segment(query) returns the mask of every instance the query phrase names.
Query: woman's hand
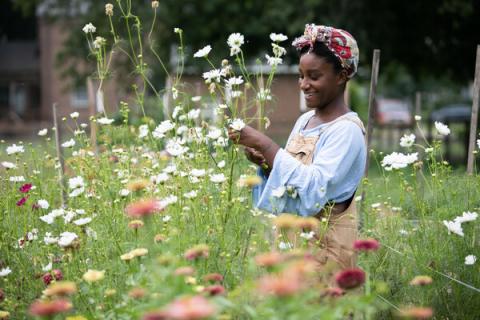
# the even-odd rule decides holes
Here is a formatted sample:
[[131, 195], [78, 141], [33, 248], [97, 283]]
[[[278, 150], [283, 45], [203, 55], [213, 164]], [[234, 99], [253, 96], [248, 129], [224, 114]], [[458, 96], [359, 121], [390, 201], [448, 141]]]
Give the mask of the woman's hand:
[[228, 132], [229, 137], [234, 143], [243, 145], [244, 146], [256, 149], [259, 149], [259, 144], [264, 137], [267, 137], [263, 134], [250, 126], [246, 125], [241, 131], [236, 131], [229, 127]]
[[249, 161], [258, 165], [259, 166], [261, 166], [265, 164], [265, 157], [258, 151], [250, 147], [245, 147], [244, 150], [244, 152], [246, 156]]

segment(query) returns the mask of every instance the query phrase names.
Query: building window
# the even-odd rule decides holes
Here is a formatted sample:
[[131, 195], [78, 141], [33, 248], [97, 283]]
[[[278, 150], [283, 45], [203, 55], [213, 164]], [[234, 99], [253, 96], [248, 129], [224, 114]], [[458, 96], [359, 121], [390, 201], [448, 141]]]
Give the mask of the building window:
[[73, 89], [71, 96], [71, 103], [72, 107], [77, 108], [88, 108], [88, 95], [86, 87], [78, 87]]

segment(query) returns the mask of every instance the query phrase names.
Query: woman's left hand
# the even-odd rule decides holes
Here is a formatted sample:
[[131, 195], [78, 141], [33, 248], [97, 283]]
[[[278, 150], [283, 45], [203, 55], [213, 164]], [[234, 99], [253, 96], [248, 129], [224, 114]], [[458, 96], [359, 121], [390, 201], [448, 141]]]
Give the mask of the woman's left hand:
[[258, 131], [250, 126], [246, 125], [241, 131], [237, 131], [230, 128], [228, 129], [228, 133], [229, 139], [233, 141], [234, 143], [257, 149], [260, 149], [260, 145], [261, 141], [264, 141], [266, 136], [262, 133]]

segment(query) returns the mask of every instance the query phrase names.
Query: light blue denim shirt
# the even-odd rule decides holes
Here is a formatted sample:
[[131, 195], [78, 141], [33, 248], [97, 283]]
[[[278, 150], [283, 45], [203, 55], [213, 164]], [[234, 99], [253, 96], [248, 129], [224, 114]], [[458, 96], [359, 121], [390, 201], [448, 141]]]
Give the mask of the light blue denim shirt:
[[[285, 150], [281, 148], [275, 157], [272, 169], [268, 178], [264, 176], [262, 170], [257, 170], [263, 182], [253, 189], [253, 202], [256, 207], [275, 213], [295, 213], [302, 216], [316, 215], [328, 201], [341, 202], [348, 200], [355, 192], [364, 173], [366, 161], [366, 149], [364, 137], [362, 130], [356, 123], [348, 120], [325, 123], [313, 128], [304, 129], [309, 119], [314, 115], [314, 111], [310, 111], [299, 117], [287, 141], [287, 145], [296, 134], [301, 133], [305, 136], [320, 136], [315, 147], [312, 165], [304, 165]], [[349, 112], [341, 117], [358, 117], [355, 112]], [[289, 191], [278, 197], [281, 187], [286, 187]]]

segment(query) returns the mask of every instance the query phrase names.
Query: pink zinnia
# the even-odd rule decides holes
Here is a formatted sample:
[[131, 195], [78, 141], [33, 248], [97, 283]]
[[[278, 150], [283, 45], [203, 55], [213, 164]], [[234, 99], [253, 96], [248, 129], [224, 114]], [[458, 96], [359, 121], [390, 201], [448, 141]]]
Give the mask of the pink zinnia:
[[55, 279], [57, 281], [63, 280], [63, 275], [62, 271], [58, 269], [54, 269], [52, 272]]
[[157, 212], [163, 211], [165, 207], [158, 200], [154, 199], [145, 199], [132, 203], [127, 206], [125, 210], [127, 214], [131, 217], [138, 218], [149, 216]]
[[209, 282], [209, 281], [216, 282], [222, 282], [223, 280], [223, 276], [221, 274], [217, 273], [210, 273], [212, 274], [208, 274], [203, 277], [204, 281]]
[[380, 246], [378, 241], [375, 239], [371, 239], [373, 238], [369, 239], [364, 239], [356, 240], [354, 243], [354, 249], [358, 251], [373, 251], [378, 250], [379, 246]]
[[56, 315], [56, 314], [68, 311], [72, 308], [72, 304], [67, 300], [61, 299], [50, 301], [42, 301], [38, 300], [31, 304], [29, 309], [29, 313], [34, 316], [44, 316], [46, 317]]
[[32, 184], [31, 183], [27, 183], [23, 185], [19, 188], [20, 193], [21, 192], [22, 193], [26, 193], [30, 191], [32, 187]]
[[357, 287], [361, 285], [365, 282], [365, 278], [366, 276], [364, 271], [358, 268], [352, 268], [350, 269], [346, 269], [336, 274], [335, 279], [339, 287], [343, 289], [352, 289]]
[[23, 197], [15, 204], [18, 206], [23, 206], [26, 202], [28, 198], [28, 196], [24, 197]]
[[187, 320], [191, 320], [204, 319], [212, 316], [215, 314], [216, 310], [213, 304], [211, 303], [205, 298], [201, 296], [195, 296], [191, 297], [187, 297], [178, 299], [168, 305], [165, 311], [169, 319]]
[[152, 311], [145, 314], [142, 318], [142, 320], [167, 320], [168, 318], [166, 311], [162, 310], [158, 310], [156, 311]]

